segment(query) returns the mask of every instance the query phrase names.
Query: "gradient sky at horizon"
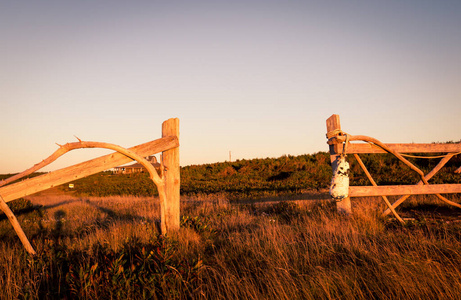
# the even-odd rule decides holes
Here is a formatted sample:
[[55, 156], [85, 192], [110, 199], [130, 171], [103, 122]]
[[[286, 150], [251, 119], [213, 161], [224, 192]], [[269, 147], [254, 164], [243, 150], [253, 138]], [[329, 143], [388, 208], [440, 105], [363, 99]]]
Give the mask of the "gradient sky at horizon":
[[[251, 1], [84, 1], [1, 1], [0, 6], [0, 142], [0, 174], [20, 172], [41, 161], [57, 149], [56, 143], [76, 142], [74, 135], [83, 140], [102, 141], [129, 147], [159, 138], [163, 121], [174, 116], [180, 119], [181, 165], [227, 161], [232, 150], [232, 160], [295, 155], [327, 151], [325, 121], [331, 114], [340, 114], [343, 129], [349, 133], [372, 136], [384, 142], [432, 142], [459, 141], [461, 125], [461, 1]], [[43, 170], [48, 171], [99, 156], [108, 151], [84, 149], [74, 151]]]

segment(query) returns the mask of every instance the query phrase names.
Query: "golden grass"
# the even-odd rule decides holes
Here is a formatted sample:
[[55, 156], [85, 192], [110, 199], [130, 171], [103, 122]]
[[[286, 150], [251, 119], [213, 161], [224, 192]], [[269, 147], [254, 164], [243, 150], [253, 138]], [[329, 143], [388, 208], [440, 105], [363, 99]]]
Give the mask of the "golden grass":
[[[452, 216], [433, 218], [434, 212], [420, 212], [406, 226], [378, 217], [384, 206], [377, 197], [354, 200], [352, 218], [336, 214], [334, 203], [324, 200], [303, 200], [284, 202], [267, 201], [232, 203], [219, 196], [182, 198], [182, 229], [165, 239], [159, 238], [156, 223], [159, 213], [157, 200], [137, 197], [77, 198], [66, 196], [36, 196], [29, 199], [42, 208], [19, 215], [19, 220], [38, 253], [37, 258], [31, 258], [25, 253], [6, 219], [0, 222], [0, 262], [0, 283], [3, 288], [2, 299], [28, 298], [161, 298], [240, 299], [461, 299], [461, 222]], [[406, 203], [407, 208], [415, 208], [419, 205], [442, 205], [431, 197], [420, 197]], [[125, 262], [116, 270], [122, 270], [119, 277], [111, 266], [119, 260]], [[138, 258], [150, 253], [156, 258]]]

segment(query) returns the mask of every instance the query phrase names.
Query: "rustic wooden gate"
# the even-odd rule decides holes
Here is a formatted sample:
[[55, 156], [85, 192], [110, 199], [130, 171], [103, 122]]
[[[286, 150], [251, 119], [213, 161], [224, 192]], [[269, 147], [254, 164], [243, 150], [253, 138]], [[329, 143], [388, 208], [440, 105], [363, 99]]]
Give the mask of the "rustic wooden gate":
[[[127, 149], [111, 144], [106, 143], [82, 141], [60, 145], [59, 149], [48, 158], [23, 172], [0, 182], [0, 207], [6, 214], [28, 252], [35, 255], [35, 252], [21, 228], [18, 222], [6, 203], [44, 190], [104, 171], [135, 160], [143, 164], [149, 172], [154, 183], [159, 191], [161, 211], [161, 228], [162, 234], [179, 229], [180, 221], [180, 176], [179, 153], [179, 119], [173, 118], [162, 123], [162, 138]], [[11, 183], [40, 169], [54, 161], [61, 156], [69, 151], [82, 148], [105, 148], [117, 151], [117, 152], [65, 168], [15, 183]], [[143, 158], [145, 157], [162, 151], [161, 168], [161, 173], [159, 176], [152, 165]]]
[[[428, 144], [417, 144], [413, 143], [403, 144], [385, 144], [371, 137], [358, 135], [350, 135], [342, 131], [341, 128], [339, 115], [334, 114], [326, 120], [327, 130], [327, 135], [332, 165], [337, 160], [338, 156], [349, 154], [353, 154], [373, 186], [349, 186], [348, 196], [337, 202], [337, 210], [349, 214], [351, 213], [351, 206], [350, 197], [381, 196], [388, 207], [382, 215], [386, 215], [392, 212], [399, 221], [403, 222], [394, 209], [412, 195], [423, 194], [435, 194], [441, 200], [451, 205], [461, 208], [460, 204], [450, 201], [440, 194], [461, 193], [461, 184], [429, 184], [428, 180], [434, 176], [452, 157], [461, 153], [461, 143], [447, 144], [434, 143]], [[358, 154], [362, 153], [391, 153], [421, 177], [420, 181], [413, 185], [395, 185], [377, 186]], [[406, 159], [402, 153], [445, 153], [439, 163], [426, 175], [418, 168]], [[391, 204], [386, 196], [395, 196], [402, 195], [398, 200]], [[362, 141], [367, 143], [350, 143], [354, 141]]]

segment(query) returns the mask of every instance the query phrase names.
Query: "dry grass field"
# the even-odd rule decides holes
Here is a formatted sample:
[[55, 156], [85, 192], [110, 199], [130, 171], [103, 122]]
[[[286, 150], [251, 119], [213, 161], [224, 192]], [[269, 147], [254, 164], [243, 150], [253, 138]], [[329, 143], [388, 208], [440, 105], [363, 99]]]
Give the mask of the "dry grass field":
[[321, 198], [285, 201], [231, 202], [218, 195], [203, 197], [182, 197], [182, 223], [180, 232], [163, 237], [158, 236], [157, 222], [159, 211], [157, 199], [137, 197], [76, 197], [69, 195], [45, 193], [10, 203], [38, 254], [33, 258], [25, 252], [6, 218], [0, 220], [0, 282], [2, 299], [272, 299], [461, 299], [461, 227], [459, 211], [442, 205], [429, 196], [416, 198], [408, 202], [400, 211], [407, 217], [413, 217], [404, 227], [389, 219], [380, 219], [378, 212], [385, 208], [378, 198], [354, 199], [353, 217], [338, 216], [333, 202]]

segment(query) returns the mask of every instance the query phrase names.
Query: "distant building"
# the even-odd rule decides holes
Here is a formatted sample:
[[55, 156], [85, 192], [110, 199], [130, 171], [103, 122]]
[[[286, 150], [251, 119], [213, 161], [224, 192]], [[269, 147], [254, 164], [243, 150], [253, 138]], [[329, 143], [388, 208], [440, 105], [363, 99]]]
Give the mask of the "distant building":
[[[145, 167], [141, 164], [139, 163], [135, 163], [130, 165], [120, 166], [114, 168], [114, 173], [117, 174], [127, 174], [138, 173], [142, 173], [147, 171]], [[159, 169], [160, 165], [157, 161], [156, 157], [154, 156], [150, 156], [145, 158], [154, 166], [154, 168]]]

